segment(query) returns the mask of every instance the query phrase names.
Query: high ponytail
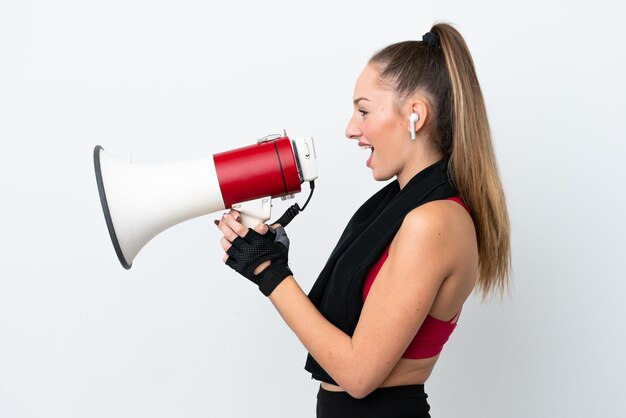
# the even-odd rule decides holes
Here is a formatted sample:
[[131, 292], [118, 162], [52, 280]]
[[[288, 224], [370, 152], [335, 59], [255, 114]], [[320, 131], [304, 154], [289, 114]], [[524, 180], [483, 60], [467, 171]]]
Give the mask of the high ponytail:
[[502, 295], [508, 287], [511, 261], [510, 240], [510, 223], [504, 194], [497, 167], [485, 105], [470, 52], [461, 34], [448, 23], [437, 23], [429, 31], [438, 37], [439, 44], [422, 41], [407, 41], [391, 45], [378, 52], [370, 59], [370, 63], [377, 64], [381, 71], [381, 79], [393, 85], [399, 102], [418, 91], [423, 92], [428, 98], [432, 120], [423, 127], [430, 132], [431, 138], [442, 153], [450, 155], [450, 175], [462, 199], [470, 206], [477, 233], [479, 257], [479, 273], [477, 288], [484, 299], [497, 290]]

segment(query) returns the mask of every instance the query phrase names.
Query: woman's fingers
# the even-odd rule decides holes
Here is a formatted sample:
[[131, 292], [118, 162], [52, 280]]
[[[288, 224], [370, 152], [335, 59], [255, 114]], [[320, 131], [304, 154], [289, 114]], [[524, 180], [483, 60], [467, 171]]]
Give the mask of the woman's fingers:
[[220, 240], [220, 243], [224, 251], [227, 251], [232, 245], [230, 241], [224, 237], [223, 236]]
[[[229, 213], [235, 221], [235, 224], [229, 223], [231, 221], [227, 218], [226, 222], [233, 230], [238, 235], [242, 237], [246, 235], [248, 228], [241, 224], [240, 220], [236, 220], [241, 217], [239, 212], [231, 209]], [[268, 225], [264, 223], [260, 223], [251, 228], [258, 233], [263, 234], [267, 233], [268, 229]]]
[[[239, 212], [231, 209], [228, 213], [223, 215], [221, 219], [214, 221], [218, 227], [224, 234], [225, 237], [231, 242], [238, 236], [243, 237], [247, 234], [248, 228], [246, 227], [237, 220], [240, 216]], [[263, 223], [260, 223], [255, 226], [252, 229], [261, 234], [265, 234], [269, 229], [267, 224]], [[273, 225], [280, 226], [280, 224], [275, 224]]]
[[[231, 210], [228, 214], [224, 214], [220, 220], [213, 221], [223, 234], [224, 236], [220, 239], [220, 243], [225, 253], [232, 245], [232, 241], [239, 237], [244, 237], [248, 229], [235, 219], [239, 216], [239, 212]], [[224, 254], [223, 258], [223, 262], [226, 262], [229, 257], [228, 254]]]
[[[216, 224], [226, 239], [230, 242], [234, 241], [238, 236], [242, 237], [246, 235], [248, 229], [236, 220], [233, 214], [229, 213], [222, 216], [222, 217]], [[236, 217], [238, 214], [234, 212]]]
[[222, 218], [217, 225], [220, 230], [224, 236], [225, 239], [229, 242], [231, 242], [236, 239], [238, 235], [227, 225], [223, 219]]
[[262, 234], [266, 234], [269, 229], [269, 227], [264, 223], [259, 223], [261, 224], [258, 224], [253, 228], [257, 233]]
[[239, 217], [239, 212], [231, 210], [229, 213], [223, 216], [222, 221], [224, 223], [235, 233], [233, 240], [237, 236], [244, 237], [249, 229], [235, 219]]

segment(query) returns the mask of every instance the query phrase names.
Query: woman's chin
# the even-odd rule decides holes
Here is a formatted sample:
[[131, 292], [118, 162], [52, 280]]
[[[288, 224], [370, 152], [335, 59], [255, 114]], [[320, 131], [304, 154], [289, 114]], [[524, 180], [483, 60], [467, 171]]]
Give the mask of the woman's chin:
[[372, 170], [372, 177], [377, 181], [385, 181], [390, 179], [395, 175], [387, 173], [382, 173], [373, 169]]

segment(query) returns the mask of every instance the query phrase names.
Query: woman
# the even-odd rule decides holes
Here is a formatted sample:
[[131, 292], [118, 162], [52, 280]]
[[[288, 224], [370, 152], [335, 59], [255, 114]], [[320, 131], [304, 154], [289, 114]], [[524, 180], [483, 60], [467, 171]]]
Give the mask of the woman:
[[364, 203], [349, 222], [338, 243], [308, 296], [299, 288], [288, 265], [288, 245], [283, 230], [261, 224], [250, 230], [237, 222], [238, 212], [232, 211], [216, 223], [224, 236], [221, 241], [227, 264], [258, 285], [310, 353], [305, 367], [321, 384], [318, 394], [317, 417], [430, 417], [424, 385], [432, 371], [443, 346], [456, 325], [463, 304], [475, 288], [485, 296], [506, 289], [510, 265], [509, 220], [493, 152], [487, 116], [471, 56], [460, 33], [449, 24], [437, 24], [419, 41], [408, 41], [388, 46], [373, 56], [357, 80], [353, 98], [354, 112], [345, 135], [372, 153], [366, 163], [376, 180], [396, 178]]

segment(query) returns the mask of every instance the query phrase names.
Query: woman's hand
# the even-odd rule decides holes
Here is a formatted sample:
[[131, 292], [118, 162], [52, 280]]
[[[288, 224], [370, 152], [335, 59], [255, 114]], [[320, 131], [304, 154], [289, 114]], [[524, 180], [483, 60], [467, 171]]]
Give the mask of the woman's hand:
[[223, 260], [230, 267], [259, 286], [262, 293], [268, 296], [282, 280], [292, 274], [288, 266], [288, 248], [289, 242], [283, 229], [278, 223], [276, 229], [269, 227], [263, 223], [256, 225], [252, 230], [238, 222], [239, 215], [237, 211], [231, 210], [228, 214], [224, 215], [220, 221], [214, 221], [224, 235], [221, 240], [222, 248], [227, 252]]

